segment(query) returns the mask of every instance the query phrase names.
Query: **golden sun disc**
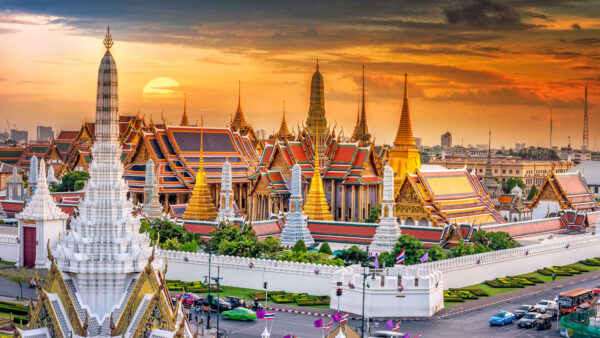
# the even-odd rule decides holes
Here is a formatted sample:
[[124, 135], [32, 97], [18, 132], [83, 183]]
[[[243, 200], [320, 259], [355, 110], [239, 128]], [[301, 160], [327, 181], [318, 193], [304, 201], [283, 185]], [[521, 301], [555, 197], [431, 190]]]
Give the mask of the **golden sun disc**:
[[178, 82], [171, 78], [167, 77], [158, 77], [148, 82], [145, 86], [143, 90], [143, 97], [164, 97], [175, 96], [178, 92], [177, 88], [180, 86]]

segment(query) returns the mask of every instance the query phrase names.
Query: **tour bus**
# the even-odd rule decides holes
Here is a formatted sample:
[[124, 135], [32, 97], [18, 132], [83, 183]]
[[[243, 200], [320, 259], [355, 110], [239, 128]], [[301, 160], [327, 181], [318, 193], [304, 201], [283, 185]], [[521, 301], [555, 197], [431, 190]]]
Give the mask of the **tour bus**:
[[582, 288], [579, 288], [564, 292], [559, 295], [558, 300], [559, 307], [561, 314], [571, 313], [577, 310], [577, 308], [585, 304], [592, 306], [593, 299], [593, 291], [589, 289]]

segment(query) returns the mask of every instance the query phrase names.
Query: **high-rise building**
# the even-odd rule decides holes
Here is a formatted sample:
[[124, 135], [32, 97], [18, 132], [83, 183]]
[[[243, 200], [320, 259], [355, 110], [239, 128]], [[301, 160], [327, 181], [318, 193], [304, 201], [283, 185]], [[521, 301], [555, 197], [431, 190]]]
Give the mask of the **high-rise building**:
[[415, 138], [415, 143], [416, 147], [421, 147], [422, 145], [422, 137], [415, 137], [414, 140]]
[[441, 147], [445, 149], [453, 148], [452, 147], [452, 135], [449, 131], [441, 135]]
[[14, 140], [19, 143], [20, 142], [28, 142], [29, 138], [28, 137], [28, 131], [26, 130], [21, 130], [11, 129], [10, 136], [10, 138]]
[[52, 127], [48, 126], [37, 126], [37, 141], [49, 141], [53, 139], [54, 137], [54, 133]]

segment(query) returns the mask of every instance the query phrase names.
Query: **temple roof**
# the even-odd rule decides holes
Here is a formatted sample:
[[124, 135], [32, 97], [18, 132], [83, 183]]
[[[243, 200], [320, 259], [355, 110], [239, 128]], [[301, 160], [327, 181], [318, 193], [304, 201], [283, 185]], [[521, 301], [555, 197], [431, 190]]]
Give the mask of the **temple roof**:
[[584, 178], [579, 171], [572, 173], [557, 173], [553, 172], [549, 175], [537, 194], [533, 199], [531, 204], [531, 208], [535, 208], [538, 204], [540, 200], [556, 200], [560, 204], [562, 209], [586, 210], [591, 211], [600, 210], [598, 203], [595, 200]]

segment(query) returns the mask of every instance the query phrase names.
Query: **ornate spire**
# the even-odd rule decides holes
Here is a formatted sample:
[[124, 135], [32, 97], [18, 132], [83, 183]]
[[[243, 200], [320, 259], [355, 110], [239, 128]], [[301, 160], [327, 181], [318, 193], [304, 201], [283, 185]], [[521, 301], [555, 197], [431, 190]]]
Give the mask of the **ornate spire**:
[[206, 174], [204, 168], [203, 137], [203, 118], [201, 121], [201, 133], [199, 163], [198, 171], [197, 171], [195, 184], [188, 203], [188, 206], [183, 216], [184, 219], [214, 221], [218, 215], [216, 207], [213, 203], [209, 188], [206, 181]]
[[107, 30], [107, 32], [103, 41], [103, 43], [105, 47], [107, 52], [110, 52], [110, 48], [112, 47], [114, 42], [113, 41], [110, 32], [110, 28], [108, 25]]
[[39, 173], [37, 176], [37, 187], [34, 194], [21, 213], [17, 215], [17, 218], [31, 220], [50, 220], [61, 219], [66, 220], [68, 217], [56, 204], [54, 199], [51, 195], [47, 184], [44, 159], [42, 158], [39, 163]]
[[359, 117], [357, 117], [357, 124], [354, 131], [353, 135], [351, 139], [354, 142], [358, 141], [361, 146], [365, 146], [369, 145], [371, 140], [371, 136], [368, 132], [367, 122], [366, 118], [365, 99], [365, 78], [364, 65], [363, 63], [362, 76], [362, 109], [360, 112]]
[[407, 74], [405, 74], [405, 79], [404, 94], [402, 111], [401, 118], [399, 126], [394, 143], [394, 146], [399, 147], [403, 147], [410, 148], [416, 145], [413, 134], [409, 110], [408, 98], [407, 93]]
[[288, 128], [286, 120], [285, 111], [285, 99], [283, 102], [283, 111], [281, 124], [279, 130], [276, 135], [276, 137], [280, 139], [280, 140], [287, 139], [291, 134]]
[[483, 183], [487, 189], [490, 199], [497, 199], [500, 191], [499, 190], [500, 185], [495, 179], [492, 172], [491, 151], [491, 130], [490, 128], [488, 138], [488, 155], [486, 165], [485, 174], [483, 178]]
[[[311, 81], [310, 98], [308, 117], [306, 121], [306, 128], [313, 141], [317, 139], [316, 135], [326, 135], [329, 133], [329, 129], [327, 125], [327, 120], [325, 115], [324, 98], [324, 84], [323, 77], [319, 70], [319, 65], [317, 60], [316, 70], [313, 74]], [[323, 153], [320, 155], [323, 156], [325, 147], [324, 143], [321, 143]], [[326, 136], [320, 140], [325, 143]]]
[[231, 128], [234, 132], [240, 130], [243, 134], [249, 125], [245, 119], [241, 106], [241, 81], [238, 81], [238, 100], [237, 109], [234, 116], [233, 120], [231, 122]]
[[180, 124], [180, 126], [189, 126], [189, 124], [187, 112], [187, 93], [184, 93], [184, 102], [183, 115]]
[[313, 220], [332, 220], [332, 216], [329, 210], [329, 207], [327, 203], [320, 171], [319, 156], [319, 136], [317, 133], [317, 142], [315, 142], [315, 148], [314, 171], [312, 176], [310, 189], [304, 207], [304, 211], [309, 218]]

